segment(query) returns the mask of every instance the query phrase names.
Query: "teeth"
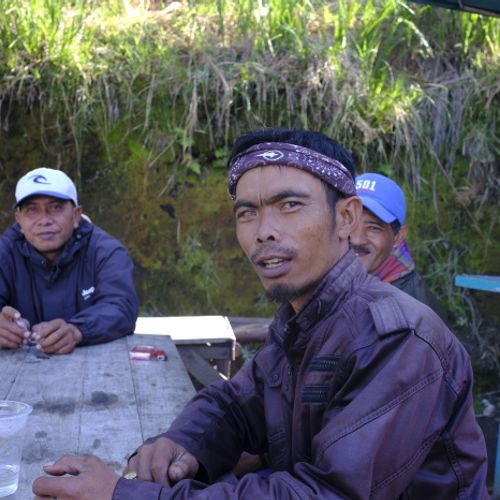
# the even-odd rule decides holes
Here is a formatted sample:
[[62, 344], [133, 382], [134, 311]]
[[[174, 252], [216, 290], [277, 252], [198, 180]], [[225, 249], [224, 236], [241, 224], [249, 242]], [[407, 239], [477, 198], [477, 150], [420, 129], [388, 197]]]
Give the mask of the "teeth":
[[271, 268], [279, 266], [283, 261], [282, 259], [276, 258], [272, 258], [272, 259], [266, 260], [265, 259], [264, 264], [266, 268]]

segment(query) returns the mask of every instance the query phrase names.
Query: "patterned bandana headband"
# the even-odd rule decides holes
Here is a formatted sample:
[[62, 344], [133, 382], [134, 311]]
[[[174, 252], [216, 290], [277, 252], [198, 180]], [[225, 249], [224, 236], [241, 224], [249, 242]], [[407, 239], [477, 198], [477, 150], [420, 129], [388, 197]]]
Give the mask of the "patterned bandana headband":
[[273, 165], [288, 166], [294, 167], [314, 175], [343, 194], [348, 196], [356, 194], [354, 179], [349, 170], [338, 161], [309, 148], [287, 143], [267, 142], [252, 146], [234, 157], [229, 165], [228, 184], [228, 191], [234, 201], [236, 194], [236, 185], [242, 175], [253, 168]]

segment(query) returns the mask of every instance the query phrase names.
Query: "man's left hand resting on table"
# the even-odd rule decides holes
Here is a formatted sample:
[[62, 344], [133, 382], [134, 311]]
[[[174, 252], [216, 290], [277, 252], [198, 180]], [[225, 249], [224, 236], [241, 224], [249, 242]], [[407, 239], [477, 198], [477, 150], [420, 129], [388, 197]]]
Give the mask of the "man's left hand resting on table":
[[54, 319], [54, 320], [42, 322], [32, 327], [33, 339], [37, 341], [37, 346], [46, 353], [57, 354], [66, 354], [72, 352], [77, 345], [82, 341], [83, 337], [80, 331], [76, 326], [61, 319]]

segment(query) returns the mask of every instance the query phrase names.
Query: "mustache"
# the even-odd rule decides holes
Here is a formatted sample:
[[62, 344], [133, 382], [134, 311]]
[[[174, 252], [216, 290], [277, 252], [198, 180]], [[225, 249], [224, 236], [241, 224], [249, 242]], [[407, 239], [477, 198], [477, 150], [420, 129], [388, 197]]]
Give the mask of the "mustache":
[[370, 253], [370, 251], [368, 247], [364, 245], [352, 245], [351, 243], [351, 248], [356, 252], [360, 251], [364, 253]]
[[294, 248], [289, 247], [285, 247], [275, 244], [267, 244], [260, 247], [250, 256], [250, 260], [253, 264], [257, 264], [260, 259], [264, 256], [273, 255], [278, 255], [284, 258], [292, 258], [296, 256], [297, 252]]

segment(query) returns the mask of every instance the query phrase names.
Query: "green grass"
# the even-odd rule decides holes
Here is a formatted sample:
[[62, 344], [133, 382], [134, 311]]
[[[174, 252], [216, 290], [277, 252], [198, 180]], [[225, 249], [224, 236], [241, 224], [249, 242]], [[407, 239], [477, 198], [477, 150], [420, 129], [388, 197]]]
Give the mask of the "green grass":
[[[152, 283], [169, 293], [152, 276], [168, 265], [174, 265], [177, 289], [185, 302], [176, 302], [177, 311], [218, 310], [227, 298], [219, 289], [239, 286], [236, 279], [229, 277], [215, 249], [228, 235], [213, 237], [202, 231], [190, 215], [188, 229], [169, 227], [172, 247], [162, 248], [165, 226], [147, 216], [166, 200], [172, 202], [192, 185], [203, 188], [209, 176], [221, 176], [229, 147], [237, 135], [258, 126], [289, 126], [323, 130], [352, 150], [360, 171], [375, 170], [390, 175], [403, 184], [408, 199], [411, 245], [419, 266], [454, 317], [455, 325], [478, 344], [484, 319], [475, 310], [472, 295], [453, 286], [453, 276], [459, 272], [499, 274], [495, 244], [500, 239], [498, 220], [500, 138], [496, 126], [499, 117], [500, 73], [500, 19], [436, 9], [401, 0], [234, 0], [161, 2], [122, 0], [2, 0], [0, 14], [0, 168], [4, 175], [1, 192], [10, 193], [21, 166], [46, 161], [69, 166], [81, 189], [87, 192], [95, 217], [109, 217], [108, 226], [128, 244], [137, 263], [150, 281], [144, 288], [153, 296]], [[255, 297], [259, 284], [252, 284], [236, 301], [234, 292], [228, 292], [235, 314], [241, 314], [245, 298], [252, 308], [244, 314], [269, 314], [269, 305]], [[491, 365], [498, 363], [489, 341], [479, 354]], [[194, 207], [197, 216], [214, 209], [215, 197], [210, 202]], [[131, 206], [136, 208], [125, 225], [121, 219]], [[224, 243], [232, 259], [235, 251], [229, 243]], [[6, 211], [0, 213], [6, 223], [10, 214]]]

